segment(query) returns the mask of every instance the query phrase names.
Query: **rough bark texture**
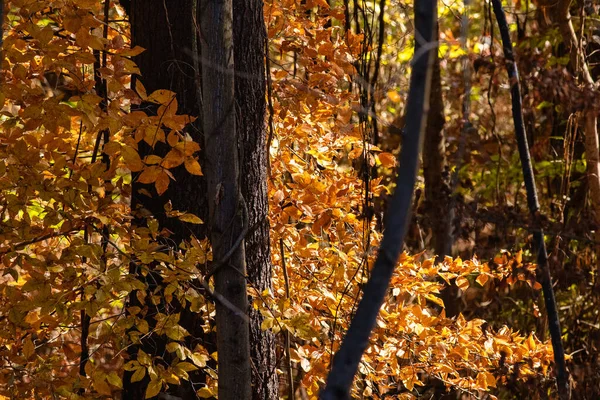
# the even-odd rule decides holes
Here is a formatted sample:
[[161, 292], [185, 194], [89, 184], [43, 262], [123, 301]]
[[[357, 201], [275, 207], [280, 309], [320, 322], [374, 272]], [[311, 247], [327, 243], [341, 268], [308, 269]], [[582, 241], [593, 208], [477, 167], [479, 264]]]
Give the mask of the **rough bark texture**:
[[436, 256], [442, 258], [450, 252], [449, 223], [447, 214], [449, 199], [448, 185], [444, 176], [447, 161], [445, 151], [444, 129], [445, 121], [441, 82], [440, 57], [436, 55], [433, 66], [431, 88], [430, 107], [424, 141], [423, 154], [423, 168], [425, 183], [425, 197], [429, 222], [433, 235], [433, 245]]
[[[429, 225], [432, 231], [433, 248], [438, 261], [443, 260], [446, 255], [450, 255], [452, 243], [452, 224], [454, 212], [450, 199], [451, 194], [446, 172], [447, 162], [445, 151], [444, 128], [445, 123], [443, 98], [442, 93], [440, 63], [439, 55], [436, 54], [433, 65], [431, 82], [430, 107], [424, 141], [423, 150], [423, 171], [425, 183], [425, 205]], [[457, 289], [455, 285], [447, 285], [441, 293], [444, 302], [447, 317], [452, 317], [458, 314]], [[436, 26], [436, 36], [439, 41], [439, 28]]]
[[[192, 0], [134, 0], [129, 4], [124, 4], [130, 16], [132, 40], [132, 44], [142, 46], [146, 51], [134, 58], [142, 74], [133, 81], [134, 89], [139, 79], [149, 93], [162, 88], [177, 92], [178, 113], [197, 116], [199, 112], [194, 80], [193, 60], [191, 53], [195, 28], [192, 11]], [[136, 212], [141, 208], [145, 209], [157, 219], [161, 227], [165, 227], [173, 233], [166, 245], [176, 245], [192, 235], [202, 239], [206, 235], [204, 225], [196, 225], [184, 223], [175, 218], [166, 218], [164, 204], [170, 199], [174, 209], [191, 212], [206, 220], [207, 215], [206, 186], [204, 178], [189, 174], [183, 166], [171, 170], [176, 180], [171, 182], [168, 190], [161, 196], [157, 196], [152, 186], [140, 184], [134, 180], [132, 187], [132, 210], [137, 217], [134, 222], [139, 226], [145, 226], [144, 218]], [[171, 304], [168, 312], [181, 312], [180, 324], [186, 328], [191, 335], [187, 339], [187, 345], [193, 349], [197, 343], [201, 343], [208, 348], [199, 317], [176, 304]], [[141, 345], [131, 346], [128, 350], [130, 359], [136, 359], [139, 348], [149, 354], [164, 356], [165, 352], [166, 339], [150, 334], [142, 341]], [[131, 373], [126, 372], [124, 378], [123, 399], [144, 399], [149, 376], [139, 382], [131, 382]], [[188, 381], [182, 381], [181, 386], [173, 389], [173, 393], [182, 398], [194, 398], [194, 388]], [[154, 149], [142, 142], [139, 149], [141, 156], [152, 154], [164, 155], [167, 147], [159, 143]], [[140, 279], [147, 284], [149, 293], [160, 285], [160, 276], [155, 275], [144, 277], [140, 274]], [[202, 143], [202, 137], [199, 130], [194, 126], [188, 126], [187, 131], [195, 141]], [[202, 380], [201, 371], [194, 371], [189, 374], [191, 382], [198, 383]], [[155, 105], [143, 104], [139, 107], [150, 115], [156, 112]], [[151, 328], [154, 324], [153, 311], [145, 307], [146, 316]], [[140, 305], [135, 292], [130, 296], [129, 305]], [[146, 189], [155, 196], [149, 197], [141, 193], [139, 189]], [[132, 263], [131, 273], [140, 273]]]
[[[267, 150], [265, 126], [265, 69], [264, 65], [266, 34], [264, 22], [262, 0], [233, 0], [234, 26], [235, 92], [238, 139], [240, 143], [241, 190], [248, 207], [248, 221], [249, 231], [246, 237], [246, 265], [250, 285], [260, 293], [271, 286], [271, 271], [267, 187]], [[251, 307], [250, 346], [252, 364], [252, 396], [254, 400], [278, 399], [278, 382], [276, 370], [275, 338], [272, 332], [261, 330], [262, 315]]]
[[[237, 240], [245, 235], [244, 227], [248, 228], [248, 210], [241, 192], [238, 145], [238, 135], [236, 129], [236, 119], [233, 38], [232, 29], [233, 23], [232, 0], [204, 0], [200, 2], [201, 24], [201, 36], [203, 104], [203, 115], [206, 155], [205, 159], [209, 209], [209, 227], [214, 259], [218, 268], [210, 272], [215, 275], [215, 291], [225, 297], [234, 307], [243, 312], [248, 310], [244, 240]], [[216, 302], [216, 313], [219, 385], [218, 396], [220, 400], [251, 400], [251, 371], [248, 320], [240, 317], [232, 307]]]

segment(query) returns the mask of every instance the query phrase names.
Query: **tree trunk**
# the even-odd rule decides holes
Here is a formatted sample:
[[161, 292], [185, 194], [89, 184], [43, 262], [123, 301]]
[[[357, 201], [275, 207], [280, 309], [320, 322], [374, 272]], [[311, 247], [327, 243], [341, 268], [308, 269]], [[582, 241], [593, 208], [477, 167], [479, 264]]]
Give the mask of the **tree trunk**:
[[239, 312], [247, 313], [248, 307], [244, 237], [248, 224], [248, 208], [241, 192], [239, 163], [238, 134], [236, 128], [233, 37], [232, 33], [233, 17], [231, 0], [202, 0], [200, 4], [201, 13], [203, 112], [206, 158], [206, 174], [208, 190], [209, 216], [209, 225], [214, 261], [215, 291], [226, 298], [231, 304], [216, 303], [216, 314], [219, 386], [218, 395], [220, 400], [249, 400], [251, 396], [251, 373], [248, 320], [241, 317]]
[[[267, 188], [267, 161], [268, 153], [265, 128], [265, 54], [266, 32], [264, 21], [262, 0], [233, 0], [234, 24], [234, 57], [236, 69], [235, 86], [235, 98], [243, 101], [236, 101], [237, 130], [240, 143], [240, 165], [242, 177], [241, 190], [248, 206], [248, 223], [249, 229], [245, 243], [245, 254], [249, 283], [260, 293], [271, 287], [271, 269]], [[252, 399], [257, 400], [278, 399], [278, 382], [276, 370], [275, 338], [272, 332], [261, 330], [262, 315], [251, 307], [250, 312], [250, 347], [252, 363]]]
[[444, 127], [445, 122], [441, 83], [440, 60], [436, 55], [433, 66], [431, 87], [430, 110], [428, 116], [427, 128], [425, 132], [423, 155], [423, 165], [425, 184], [425, 198], [427, 206], [426, 211], [429, 215], [429, 222], [433, 235], [433, 245], [436, 256], [442, 259], [450, 253], [451, 242], [450, 233], [450, 220], [448, 215], [449, 203], [449, 192], [448, 183], [444, 176], [447, 162], [445, 152]]
[[[142, 77], [136, 77], [131, 84], [134, 89], [140, 79], [149, 94], [157, 89], [167, 89], [177, 93], [178, 113], [197, 116], [199, 112], [194, 70], [191, 51], [196, 30], [192, 10], [192, 0], [135, 0], [123, 4], [130, 16], [132, 45], [144, 47], [146, 51], [134, 58]], [[166, 228], [172, 232], [169, 243], [177, 244], [191, 236], [203, 239], [206, 235], [204, 225], [184, 223], [176, 218], [167, 218], [164, 211], [164, 204], [170, 200], [174, 209], [190, 212], [204, 220], [208, 217], [205, 178], [189, 174], [182, 165], [169, 171], [175, 176], [168, 189], [162, 196], [156, 195], [152, 186], [141, 184], [133, 180], [132, 189], [132, 208], [134, 215], [140, 215], [134, 222], [137, 226], [146, 226], [145, 219], [137, 212], [142, 207], [157, 219], [161, 228]], [[207, 344], [198, 315], [181, 308], [171, 312], [181, 312], [180, 324], [190, 333], [185, 344], [192, 350], [197, 343]], [[140, 349], [151, 355], [163, 356], [168, 339], [153, 334], [146, 336], [140, 345], [129, 346], [128, 351], [130, 359], [135, 359]], [[148, 381], [148, 375], [140, 382], [131, 382], [131, 373], [127, 371], [124, 375], [123, 399], [143, 399]], [[153, 149], [142, 141], [139, 145], [139, 151], [142, 158], [149, 154], [164, 155], [168, 148], [160, 142]], [[133, 264], [130, 272], [138, 275], [140, 280], [148, 284], [148, 294], [160, 285], [160, 276], [143, 277]], [[195, 392], [191, 383], [182, 380], [180, 387], [173, 389], [173, 393], [181, 397], [192, 398]], [[197, 126], [192, 125], [186, 130], [196, 142], [202, 142], [202, 136]], [[202, 371], [189, 372], [191, 382], [200, 383], [202, 379]], [[149, 114], [156, 114], [155, 105], [146, 103], [138, 107]], [[130, 295], [129, 306], [142, 306], [134, 292]], [[151, 328], [155, 322], [149, 313], [145, 317]], [[141, 188], [155, 194], [149, 197], [141, 193]]]

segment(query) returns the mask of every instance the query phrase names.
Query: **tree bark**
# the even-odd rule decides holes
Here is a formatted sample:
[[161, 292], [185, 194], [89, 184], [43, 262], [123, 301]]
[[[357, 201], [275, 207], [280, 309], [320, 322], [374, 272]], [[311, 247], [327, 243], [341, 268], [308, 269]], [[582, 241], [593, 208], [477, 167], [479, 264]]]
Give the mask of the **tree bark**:
[[429, 224], [433, 232], [433, 245], [436, 256], [442, 259], [450, 253], [449, 220], [447, 213], [449, 206], [449, 192], [448, 183], [444, 177], [446, 167], [445, 142], [443, 133], [445, 122], [441, 83], [440, 60], [436, 54], [433, 66], [431, 89], [430, 107], [425, 135], [423, 153], [423, 170], [425, 182], [425, 199], [427, 203], [427, 211], [430, 220]]
[[[268, 153], [265, 128], [266, 96], [265, 83], [266, 30], [264, 21], [262, 0], [233, 0], [234, 23], [233, 27], [234, 37], [235, 85], [236, 111], [238, 139], [240, 143], [240, 165], [242, 177], [241, 190], [248, 207], [248, 224], [249, 228], [245, 243], [245, 257], [249, 283], [260, 293], [271, 288], [271, 270], [267, 186], [267, 173]], [[261, 330], [262, 314], [250, 307], [250, 349], [253, 366], [252, 371], [252, 399], [257, 400], [278, 399], [278, 380], [276, 370], [275, 338], [272, 332]]]
[[[233, 35], [232, 30], [233, 23], [232, 0], [202, 0], [200, 4], [201, 22], [202, 85], [203, 89], [203, 115], [206, 157], [206, 173], [208, 192], [210, 237], [217, 270], [210, 271], [215, 277], [215, 291], [226, 298], [235, 307], [245, 313], [248, 309], [246, 278], [245, 247], [243, 237], [248, 226], [248, 208], [241, 192], [238, 135], [236, 128], [236, 120]], [[251, 400], [251, 373], [249, 331], [249, 323], [230, 307], [217, 301], [216, 308], [219, 387], [217, 396], [222, 400]]]

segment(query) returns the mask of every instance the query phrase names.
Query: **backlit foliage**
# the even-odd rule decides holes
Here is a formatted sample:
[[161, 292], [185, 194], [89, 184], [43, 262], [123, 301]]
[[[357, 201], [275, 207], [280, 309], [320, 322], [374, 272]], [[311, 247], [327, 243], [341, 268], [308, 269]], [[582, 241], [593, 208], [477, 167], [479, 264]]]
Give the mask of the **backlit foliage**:
[[[183, 165], [190, 174], [202, 174], [197, 154], [200, 148], [184, 131], [195, 116], [179, 115], [173, 92], [130, 90], [131, 76], [139, 72], [131, 57], [144, 50], [130, 47], [126, 17], [119, 5], [110, 2], [106, 39], [104, 3], [96, 0], [13, 0], [6, 3], [1, 92], [4, 107], [0, 117], [0, 255], [3, 269], [0, 279], [0, 394], [8, 398], [111, 398], [119, 396], [123, 370], [134, 371], [133, 381], [149, 375], [148, 398], [186, 378], [191, 370], [205, 369], [208, 383], [197, 391], [200, 397], [209, 398], [216, 393], [216, 373], [210, 366], [215, 356], [202, 347], [186, 348], [182, 340], [188, 335], [170, 305], [176, 302], [202, 314], [208, 332], [215, 308], [199, 281], [201, 267], [211, 259], [208, 242], [198, 239], [166, 248], [162, 228], [148, 215], [147, 226], [132, 228], [131, 179], [155, 185], [145, 196], [161, 194], [174, 182], [169, 170]], [[291, 357], [297, 376], [310, 399], [316, 398], [327, 374], [332, 353], [338, 348], [373, 263], [381, 234], [364, 205], [365, 193], [380, 199], [392, 190], [382, 179], [395, 171], [395, 155], [366, 142], [356, 117], [362, 110], [354, 87], [355, 62], [364, 50], [363, 35], [343, 31], [344, 9], [320, 0], [297, 1], [266, 1], [265, 15], [270, 41], [272, 119], [269, 123], [271, 248], [275, 271], [272, 292], [253, 293], [253, 305], [265, 315], [263, 329], [292, 332]], [[447, 258], [439, 264], [421, 254], [402, 256], [354, 387], [354, 395], [380, 399], [385, 393], [408, 399], [416, 397], [421, 387], [437, 380], [450, 387], [477, 396], [513, 380], [548, 379], [553, 352], [548, 342], [538, 340], [534, 332], [519, 332], [509, 327], [495, 327], [480, 318], [446, 318], [439, 294], [444, 282], [454, 282], [469, 301], [494, 301], [486, 296], [498, 287], [526, 286], [536, 293], [535, 267], [524, 262], [521, 253], [504, 253], [491, 263]], [[168, 355], [139, 353], [137, 360], [127, 360], [127, 348], [151, 331], [169, 338]], [[136, 279], [135, 270], [147, 271], [151, 263], [163, 278], [160, 289], [148, 294], [145, 284]], [[169, 144], [171, 150], [163, 157], [151, 155], [141, 159], [137, 149], [140, 142]], [[166, 214], [190, 224], [203, 223], [198, 217], [165, 204]], [[400, 103], [395, 86], [381, 98], [387, 111]], [[359, 171], [367, 165], [381, 172], [366, 188]], [[156, 117], [134, 108], [144, 100], [159, 105]], [[88, 335], [89, 360], [80, 361], [82, 334]], [[135, 290], [144, 307], [126, 307], [128, 296]], [[409, 56], [385, 54], [388, 63], [409, 60]], [[392, 32], [408, 31], [395, 18]], [[86, 317], [91, 318], [88, 333], [81, 333]], [[105, 98], [98, 94], [99, 82], [107, 87]], [[149, 308], [159, 311], [146, 317]], [[409, 16], [394, 8], [395, 15]]]

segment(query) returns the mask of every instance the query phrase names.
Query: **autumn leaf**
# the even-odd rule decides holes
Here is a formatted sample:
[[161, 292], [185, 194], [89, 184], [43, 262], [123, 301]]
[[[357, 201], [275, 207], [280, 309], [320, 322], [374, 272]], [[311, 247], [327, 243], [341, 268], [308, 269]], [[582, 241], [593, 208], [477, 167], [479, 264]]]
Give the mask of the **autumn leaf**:
[[193, 175], [201, 176], [203, 175], [200, 164], [199, 163], [196, 159], [189, 157], [188, 156], [185, 160], [185, 167], [187, 171]]
[[170, 150], [164, 158], [161, 164], [163, 167], [169, 169], [174, 168], [180, 165], [184, 162], [184, 153], [179, 150], [175, 148]]
[[144, 169], [144, 165], [141, 159], [137, 150], [129, 146], [122, 146], [121, 151], [122, 156], [127, 168], [133, 172], [138, 172]]
[[179, 216], [179, 218], [181, 221], [190, 223], [195, 224], [203, 224], [203, 222], [200, 218], [193, 214], [188, 213], [182, 214], [184, 215]]
[[392, 168], [396, 166], [396, 157], [394, 157], [392, 153], [382, 152], [377, 155], [378, 158], [382, 165], [386, 168]]
[[159, 195], [162, 195], [167, 189], [169, 185], [170, 181], [169, 175], [164, 171], [161, 171], [157, 178], [155, 182], [155, 187]]
[[213, 391], [206, 387], [204, 387], [202, 388], [196, 392], [197, 396], [201, 398], [210, 398], [215, 396], [215, 394]]
[[131, 378], [131, 382], [136, 382], [141, 381], [144, 377], [146, 373], [146, 369], [145, 367], [141, 367], [136, 369]]
[[23, 348], [23, 355], [28, 359], [35, 354], [35, 347], [33, 343], [30, 338], [26, 338], [24, 341]]
[[158, 178], [162, 173], [162, 168], [161, 168], [157, 166], [152, 166], [144, 168], [143, 172], [137, 178], [138, 182], [145, 184], [148, 184], [156, 182]]
[[[138, 94], [143, 101], [146, 101], [148, 98], [146, 90], [144, 86], [140, 80], [137, 80], [135, 85], [135, 89]], [[135, 47], [140, 49], [142, 49], [138, 46]]]
[[147, 387], [145, 394], [145, 399], [147, 399], [155, 396], [159, 394], [162, 388], [162, 381], [157, 379], [155, 380], [151, 380]]
[[147, 101], [159, 104], [166, 105], [174, 98], [176, 94], [173, 92], [168, 90], [162, 89], [160, 89], [155, 91], [147, 97]]

